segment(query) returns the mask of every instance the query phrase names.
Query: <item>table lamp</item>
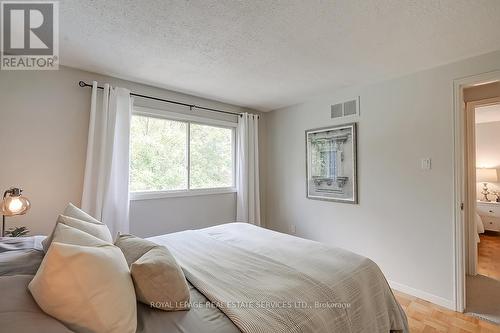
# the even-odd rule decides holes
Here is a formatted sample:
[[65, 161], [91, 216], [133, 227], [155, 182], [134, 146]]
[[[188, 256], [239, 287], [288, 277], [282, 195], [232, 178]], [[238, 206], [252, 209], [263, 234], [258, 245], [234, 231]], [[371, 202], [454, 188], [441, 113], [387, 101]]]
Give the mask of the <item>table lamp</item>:
[[497, 182], [498, 180], [497, 170], [496, 169], [488, 168], [478, 168], [476, 171], [476, 176], [477, 182], [483, 183], [483, 189], [481, 193], [484, 195], [483, 201], [489, 201], [488, 196], [489, 192], [487, 184], [493, 182]]
[[19, 188], [12, 187], [4, 192], [3, 199], [1, 204], [2, 222], [2, 230], [1, 234], [3, 238], [5, 234], [5, 220], [6, 216], [10, 216], [23, 215], [29, 210], [30, 206], [30, 201], [25, 197], [20, 194], [24, 191]]

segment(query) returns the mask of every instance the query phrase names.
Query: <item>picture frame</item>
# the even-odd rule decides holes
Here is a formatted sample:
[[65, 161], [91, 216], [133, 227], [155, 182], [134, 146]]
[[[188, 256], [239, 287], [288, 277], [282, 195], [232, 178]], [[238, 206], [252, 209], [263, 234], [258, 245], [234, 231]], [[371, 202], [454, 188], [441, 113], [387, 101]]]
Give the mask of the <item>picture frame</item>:
[[357, 155], [357, 122], [307, 130], [305, 131], [306, 149], [306, 195], [308, 199], [319, 200], [323, 200], [354, 204], [358, 204]]

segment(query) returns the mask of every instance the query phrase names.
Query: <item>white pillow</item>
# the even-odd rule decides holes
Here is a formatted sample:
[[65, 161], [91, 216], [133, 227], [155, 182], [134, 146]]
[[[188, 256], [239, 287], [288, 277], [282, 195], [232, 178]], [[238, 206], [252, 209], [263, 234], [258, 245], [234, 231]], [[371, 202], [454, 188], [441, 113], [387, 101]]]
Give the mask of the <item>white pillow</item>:
[[74, 218], [91, 223], [98, 224], [103, 224], [102, 222], [96, 219], [84, 211], [77, 207], [71, 203], [69, 203], [67, 207], [65, 209], [62, 215]]
[[133, 284], [127, 263], [120, 249], [82, 231], [63, 224], [58, 224], [54, 233], [54, 240], [43, 260], [38, 271], [28, 287], [35, 300], [43, 311], [66, 324], [72, 331], [81, 332], [135, 333], [137, 325], [137, 312], [136, 297]]
[[81, 220], [63, 215], [59, 215], [56, 225], [52, 234], [45, 239], [42, 243], [43, 248], [46, 253], [49, 248], [53, 238], [54, 232], [58, 224], [64, 224], [83, 231], [108, 243], [113, 243], [112, 237], [109, 230], [106, 225], [100, 223], [98, 224]]
[[58, 223], [54, 229], [52, 242], [56, 242], [74, 245], [87, 246], [96, 246], [94, 247], [109, 245], [109, 243], [102, 240], [83, 231], [78, 229], [62, 223]]
[[103, 224], [98, 224], [90, 223], [85, 221], [70, 217], [62, 215], [58, 216], [58, 223], [61, 223], [67, 225], [85, 232], [104, 241], [108, 243], [113, 243], [113, 239], [107, 226]]
[[[71, 203], [69, 203], [65, 209], [62, 215], [98, 225], [104, 225], [104, 224], [87, 213], [82, 210]], [[44, 252], [47, 252], [48, 249], [52, 240], [53, 233], [58, 222], [57, 220], [53, 230], [50, 235], [41, 242], [42, 246]]]

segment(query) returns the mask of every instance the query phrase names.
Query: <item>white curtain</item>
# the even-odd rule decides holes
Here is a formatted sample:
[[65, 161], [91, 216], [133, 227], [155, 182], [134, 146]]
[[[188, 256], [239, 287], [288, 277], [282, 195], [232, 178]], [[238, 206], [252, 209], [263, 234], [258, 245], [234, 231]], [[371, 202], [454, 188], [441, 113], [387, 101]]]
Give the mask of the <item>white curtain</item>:
[[236, 180], [237, 188], [237, 221], [260, 225], [259, 171], [258, 131], [258, 116], [245, 113], [239, 118], [238, 125], [237, 154], [237, 176]]
[[82, 209], [103, 222], [108, 226], [113, 236], [119, 233], [129, 233], [129, 159], [130, 123], [131, 119], [132, 103], [129, 90], [122, 88], [112, 88], [106, 83], [102, 92], [97, 89], [97, 82], [93, 81], [86, 162], [82, 202]]

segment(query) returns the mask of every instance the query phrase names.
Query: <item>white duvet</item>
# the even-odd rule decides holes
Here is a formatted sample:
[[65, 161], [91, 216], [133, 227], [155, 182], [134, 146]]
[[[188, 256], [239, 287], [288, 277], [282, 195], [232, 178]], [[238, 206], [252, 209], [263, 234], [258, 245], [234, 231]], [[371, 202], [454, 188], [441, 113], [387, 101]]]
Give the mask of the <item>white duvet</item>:
[[386, 333], [393, 331], [409, 332], [406, 316], [395, 298], [378, 266], [369, 259], [338, 248], [241, 223], [231, 223], [201, 230], [180, 232], [149, 238], [154, 242], [167, 246], [181, 265], [188, 280], [212, 302], [216, 304], [234, 323], [243, 333], [272, 332], [344, 332]]
[[476, 231], [477, 233], [475, 235], [476, 242], [479, 243], [480, 241], [480, 239], [479, 234], [485, 232], [484, 226], [481, 218], [479, 214], [476, 211], [475, 216]]

